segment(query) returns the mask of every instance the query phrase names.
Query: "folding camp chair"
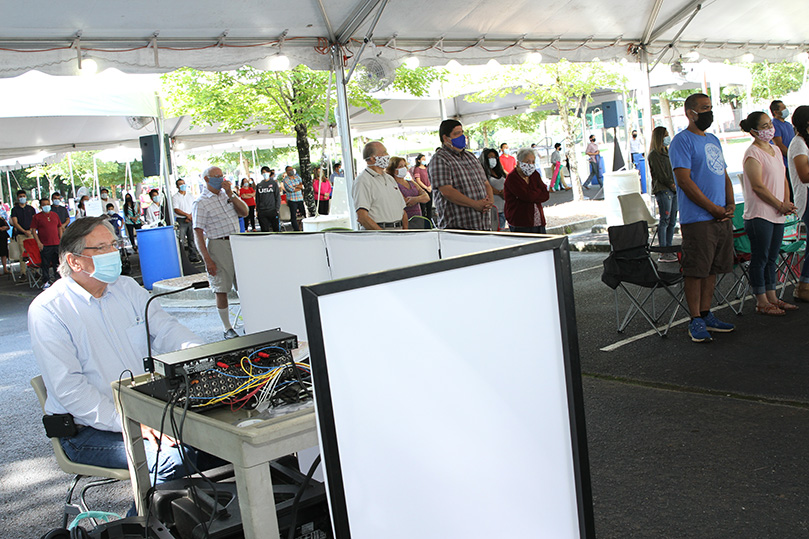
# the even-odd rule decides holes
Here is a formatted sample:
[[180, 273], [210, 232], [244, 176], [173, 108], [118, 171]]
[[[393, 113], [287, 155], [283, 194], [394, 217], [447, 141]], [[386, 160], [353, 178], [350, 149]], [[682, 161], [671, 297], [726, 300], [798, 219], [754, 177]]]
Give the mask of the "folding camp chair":
[[[666, 336], [680, 307], [688, 314], [688, 309], [684, 302], [683, 276], [679, 273], [660, 272], [652, 256], [651, 252], [676, 252], [680, 250], [679, 246], [650, 248], [648, 225], [645, 220], [626, 225], [609, 227], [608, 232], [611, 251], [604, 263], [602, 281], [614, 290], [617, 327], [618, 332], [623, 332], [638, 312], [662, 338]], [[619, 310], [618, 289], [623, 291], [629, 300], [630, 305], [622, 321]], [[662, 290], [668, 295], [669, 299], [665, 307], [657, 313], [654, 297], [657, 290]], [[658, 323], [670, 308], [671, 312], [665, 328], [658, 327]], [[646, 309], [651, 299], [651, 310]]]
[[632, 193], [617, 196], [620, 205], [624, 224], [634, 223], [638, 221], [646, 221], [649, 227], [653, 230], [652, 237], [649, 243], [653, 244], [658, 232], [658, 220], [652, 215], [641, 194], [637, 193]]
[[[737, 315], [741, 315], [745, 300], [751, 293], [749, 274], [749, 268], [751, 253], [750, 241], [745, 231], [743, 218], [744, 208], [744, 202], [736, 204], [734, 215], [732, 219], [734, 259], [732, 272], [718, 276], [714, 292], [714, 297], [718, 304], [726, 304]], [[734, 305], [735, 301], [739, 301], [738, 305]]]
[[27, 275], [30, 288], [41, 288], [45, 285], [46, 280], [43, 274], [43, 265], [40, 251], [35, 239], [26, 239], [23, 243], [24, 251], [21, 263], [26, 263], [27, 267], [26, 275]]
[[806, 240], [805, 234], [801, 230], [802, 221], [795, 216], [789, 216], [785, 223], [784, 234], [781, 246], [779, 250], [779, 261], [776, 271], [777, 278], [779, 282], [784, 284], [779, 294], [779, 299], [783, 299], [788, 284], [796, 286], [799, 281], [801, 269], [801, 264], [805, 256]]

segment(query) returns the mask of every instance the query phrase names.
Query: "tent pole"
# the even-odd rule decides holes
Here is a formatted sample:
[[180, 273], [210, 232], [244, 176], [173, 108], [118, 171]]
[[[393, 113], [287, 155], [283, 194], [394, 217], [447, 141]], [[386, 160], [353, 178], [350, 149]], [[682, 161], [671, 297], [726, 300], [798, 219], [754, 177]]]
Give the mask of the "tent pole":
[[[172, 202], [166, 145], [164, 141], [165, 136], [164, 129], [164, 119], [160, 97], [156, 93], [155, 98], [158, 117], [154, 119], [157, 126], [158, 136], [158, 142], [160, 150], [161, 168], [163, 179], [166, 204], [166, 212], [165, 219], [167, 226], [173, 226], [174, 221], [173, 214], [174, 207]], [[183, 267], [183, 259], [177, 234], [174, 234], [175, 241], [175, 245], [177, 252], [181, 276], [184, 276]]]
[[10, 173], [8, 169], [6, 172], [7, 181], [7, 185], [9, 198], [9, 206], [13, 208], [14, 202], [14, 197], [12, 196], [12, 192], [10, 180]]
[[75, 201], [76, 192], [74, 178], [74, 174], [72, 164], [72, 153], [67, 153], [69, 169], [70, 177], [72, 192], [72, 197]]
[[93, 170], [94, 180], [93, 193], [94, 197], [100, 196], [100, 189], [97, 170], [97, 160], [95, 154], [93, 156]]
[[[647, 141], [651, 141], [652, 131], [654, 129], [651, 104], [651, 92], [650, 73], [648, 53], [644, 46], [640, 52], [642, 70], [644, 77], [644, 83], [643, 92], [644, 90], [643, 109], [642, 114], [644, 119], [643, 126], [643, 140]], [[647, 184], [647, 192], [650, 204], [654, 200], [651, 187], [651, 174], [649, 164], [648, 155], [645, 161]], [[652, 212], [654, 215], [654, 204], [652, 204]]]
[[348, 105], [344, 67], [342, 53], [339, 46], [332, 44], [332, 63], [335, 74], [335, 82], [337, 93], [337, 120], [341, 143], [343, 165], [349, 212], [349, 219], [352, 229], [357, 230], [358, 228], [352, 193], [353, 193], [353, 184], [355, 176], [354, 163], [352, 152], [352, 141], [348, 116]]

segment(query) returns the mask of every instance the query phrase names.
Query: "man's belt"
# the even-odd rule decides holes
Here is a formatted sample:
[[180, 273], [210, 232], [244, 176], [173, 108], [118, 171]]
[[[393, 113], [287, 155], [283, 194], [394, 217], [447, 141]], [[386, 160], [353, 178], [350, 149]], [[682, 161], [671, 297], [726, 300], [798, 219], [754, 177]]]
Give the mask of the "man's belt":
[[384, 229], [387, 228], [403, 228], [402, 222], [401, 221], [397, 221], [395, 222], [377, 222], [376, 224], [379, 226]]

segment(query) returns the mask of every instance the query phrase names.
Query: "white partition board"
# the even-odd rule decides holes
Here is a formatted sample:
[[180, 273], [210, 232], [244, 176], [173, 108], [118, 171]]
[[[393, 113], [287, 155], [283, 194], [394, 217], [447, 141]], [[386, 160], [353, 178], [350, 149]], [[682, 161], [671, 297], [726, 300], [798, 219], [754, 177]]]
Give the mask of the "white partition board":
[[331, 280], [327, 259], [324, 236], [320, 234], [278, 234], [260, 235], [247, 234], [231, 236], [231, 241], [242, 312], [246, 334], [279, 327], [287, 332], [295, 334], [302, 340], [307, 340], [300, 291], [302, 285]]
[[534, 242], [542, 238], [522, 235], [512, 235], [508, 233], [493, 233], [489, 234], [454, 232], [452, 231], [439, 231], [439, 239], [442, 259], [469, 254], [486, 250], [499, 248]]
[[332, 278], [337, 279], [430, 262], [438, 260], [438, 233], [434, 231], [406, 232], [329, 233], [325, 235]]
[[[561, 538], [580, 537], [583, 527], [577, 492], [576, 458], [586, 453], [586, 442], [579, 440], [578, 452], [573, 450], [570, 401], [559, 302], [563, 294], [556, 278], [535, 279], [537, 274], [557, 277], [553, 250], [516, 253], [511, 248], [509, 257], [497, 259], [495, 252], [423, 266], [303, 288], [315, 380], [318, 420], [336, 538], [392, 539], [511, 536]], [[511, 283], [530, 283], [515, 294], [487, 295], [484, 305], [475, 290], [494, 275], [508, 275]], [[433, 297], [430, 316], [425, 318], [422, 303], [413, 300], [416, 290], [419, 297]], [[585, 497], [592, 517], [587, 463]], [[359, 322], [345, 312], [372, 313]], [[501, 317], [485, 317], [486, 312], [509, 313]], [[583, 414], [577, 432], [583, 435]]]

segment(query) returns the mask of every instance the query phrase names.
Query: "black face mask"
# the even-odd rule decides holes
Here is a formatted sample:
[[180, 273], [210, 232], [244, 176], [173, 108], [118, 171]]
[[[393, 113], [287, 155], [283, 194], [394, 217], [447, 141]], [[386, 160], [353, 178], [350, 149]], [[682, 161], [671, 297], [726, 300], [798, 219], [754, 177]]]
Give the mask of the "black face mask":
[[635, 138], [637, 138], [637, 133], [633, 133], [632, 136], [633, 140]]
[[[695, 121], [696, 127], [702, 131], [706, 130], [712, 125], [713, 121], [713, 111], [705, 111], [707, 112], [697, 113], [698, 117]], [[691, 110], [696, 113], [693, 109]]]

